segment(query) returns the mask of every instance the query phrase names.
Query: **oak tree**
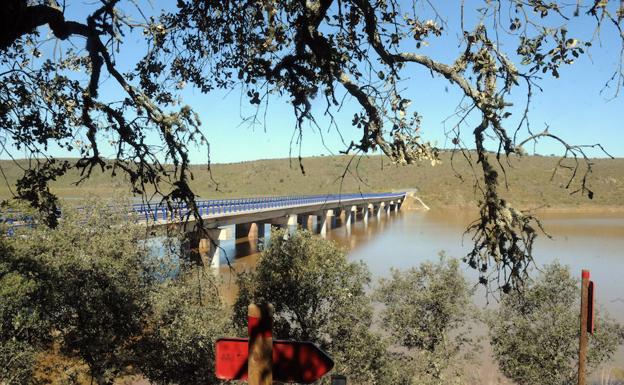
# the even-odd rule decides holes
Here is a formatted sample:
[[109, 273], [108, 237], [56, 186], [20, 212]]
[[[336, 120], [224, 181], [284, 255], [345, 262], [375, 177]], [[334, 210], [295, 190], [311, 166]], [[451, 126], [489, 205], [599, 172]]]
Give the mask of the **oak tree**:
[[[539, 276], [532, 278], [523, 292], [515, 292], [503, 297], [499, 308], [493, 310], [487, 319], [490, 340], [495, 358], [502, 373], [519, 385], [575, 383], [578, 375], [579, 310], [578, 292], [579, 294], [578, 280], [572, 276], [568, 267], [555, 263], [546, 266]], [[619, 346], [624, 340], [624, 328], [608, 316], [605, 310], [601, 309], [597, 314], [597, 327], [594, 334], [590, 335], [588, 357], [588, 368], [592, 370], [612, 359]]]
[[[248, 303], [269, 303], [274, 305], [274, 321], [273, 330], [275, 338], [314, 342], [331, 355], [335, 363], [335, 372], [347, 375], [351, 381], [361, 384], [379, 384], [388, 383], [389, 370], [385, 343], [379, 334], [371, 330], [373, 307], [366, 292], [371, 280], [370, 273], [364, 263], [348, 261], [344, 252], [331, 242], [314, 236], [306, 230], [289, 235], [283, 230], [277, 230], [271, 236], [270, 245], [262, 254], [254, 271], [239, 275], [237, 281], [239, 292], [234, 307], [234, 321], [243, 335], [247, 335], [247, 323], [246, 312]], [[328, 383], [325, 378], [322, 383]]]
[[[291, 101], [300, 139], [304, 124], [318, 122], [311, 103], [316, 99], [326, 105], [322, 114], [332, 117], [346, 103], [359, 109], [351, 121], [361, 134], [360, 139], [345, 144], [344, 153], [363, 154], [380, 151], [400, 165], [425, 160], [435, 164], [441, 150], [422, 138], [420, 112], [405, 95], [419, 83], [406, 80], [413, 68], [422, 68], [439, 81], [439, 87], [454, 87], [464, 98], [454, 111], [458, 122], [448, 134], [456, 152], [473, 166], [475, 189], [480, 195], [480, 218], [469, 227], [475, 245], [465, 260], [479, 272], [483, 284], [494, 278], [505, 291], [522, 284], [532, 259], [533, 243], [541, 227], [535, 217], [500, 198], [498, 190], [505, 180], [506, 159], [524, 153], [523, 147], [543, 138], [563, 144], [561, 167], [572, 170], [567, 188], [592, 198], [588, 176], [592, 168], [584, 145], [570, 144], [548, 130], [534, 132], [529, 124], [530, 101], [546, 77], [559, 77], [562, 70], [587, 54], [599, 32], [614, 34], [623, 42], [624, 3], [616, 0], [560, 1], [536, 0], [459, 1], [455, 6], [459, 17], [448, 18], [433, 2], [417, 0], [326, 0], [266, 1], [179, 0], [161, 10], [136, 1], [102, 0], [82, 15], [72, 4], [50, 0], [7, 0], [0, 9], [0, 134], [5, 152], [25, 151], [32, 159], [17, 184], [15, 194], [46, 213], [49, 224], [56, 224], [56, 197], [49, 191], [48, 182], [77, 167], [85, 179], [97, 168], [127, 175], [136, 193], [154, 192], [168, 202], [184, 201], [194, 208], [189, 155], [196, 145], [209, 150], [196, 113], [179, 98], [185, 84], [207, 94], [216, 89], [242, 88], [252, 105], [263, 106], [275, 93]], [[145, 53], [127, 68], [122, 69], [119, 51], [138, 37]], [[613, 51], [618, 63], [608, 84], [617, 96], [623, 83], [622, 47]], [[114, 98], [99, 93], [104, 79], [110, 79], [117, 91]], [[76, 161], [56, 159], [52, 150], [58, 148], [80, 156]], [[524, 106], [514, 107], [512, 94], [524, 94]], [[441, 47], [441, 59], [423, 48], [428, 45]], [[106, 140], [114, 152], [113, 160], [103, 157]], [[592, 25], [594, 31], [586, 34], [578, 26]]]

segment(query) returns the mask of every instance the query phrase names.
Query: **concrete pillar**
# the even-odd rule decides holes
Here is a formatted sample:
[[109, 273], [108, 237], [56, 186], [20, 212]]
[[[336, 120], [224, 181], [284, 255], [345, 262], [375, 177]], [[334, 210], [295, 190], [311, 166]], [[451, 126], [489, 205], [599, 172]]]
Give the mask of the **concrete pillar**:
[[346, 211], [346, 218], [345, 216], [346, 225], [347, 229], [350, 229], [351, 227], [352, 222], [354, 218], [357, 214], [357, 206], [351, 206], [348, 210], [344, 210]]
[[313, 215], [307, 215], [307, 223], [306, 221], [307, 230], [312, 231], [313, 231], [314, 227], [314, 219], [315, 219]]
[[280, 217], [271, 219], [270, 221], [271, 225], [282, 228], [287, 227], [296, 226], [297, 224], [298, 216], [295, 214], [291, 214]]
[[388, 203], [386, 203], [384, 207], [385, 208], [386, 216], [390, 216], [391, 208], [391, 206], [392, 202]]
[[343, 210], [346, 211], [345, 216], [345, 222], [344, 222], [347, 229], [350, 229], [352, 220], [352, 211], [350, 210]]
[[305, 214], [300, 214], [298, 215], [298, 219], [297, 221], [301, 229], [305, 229], [306, 230], [311, 231], [313, 230], [313, 226], [314, 220], [313, 221], [314, 216], [313, 215]]
[[270, 221], [272, 227], [282, 228], [287, 230], [288, 233], [291, 233], [297, 230], [297, 222], [298, 216], [295, 214], [290, 214], [282, 217], [275, 218]]
[[297, 226], [297, 214], [288, 214], [281, 217], [274, 218], [269, 221], [271, 224], [273, 226], [281, 228], [293, 226]]
[[376, 212], [378, 221], [380, 218], [381, 220], [381, 214], [384, 209], [385, 204], [382, 201], [377, 207], [377, 212]]
[[363, 220], [366, 226], [368, 223], [369, 215], [372, 210], [374, 210], [374, 206], [372, 204], [368, 204], [364, 207], [363, 212]]
[[202, 265], [205, 267], [209, 266], [215, 269], [219, 268], [221, 254], [220, 241], [227, 239], [227, 230], [218, 228], [216, 229], [209, 229], [201, 233], [202, 238], [199, 239], [198, 250]]
[[332, 226], [332, 219], [334, 215], [334, 211], [332, 210], [327, 210], [320, 213], [322, 214], [317, 216], [317, 217], [321, 224], [320, 234], [324, 236], [326, 235], [328, 230], [331, 230]]
[[256, 239], [264, 237], [264, 223], [259, 223], [254, 222], [252, 223], [244, 223], [235, 225], [235, 239], [243, 238]]
[[252, 223], [249, 234], [249, 238], [253, 239], [264, 238], [265, 234], [265, 226], [263, 222], [254, 222], [256, 223]]

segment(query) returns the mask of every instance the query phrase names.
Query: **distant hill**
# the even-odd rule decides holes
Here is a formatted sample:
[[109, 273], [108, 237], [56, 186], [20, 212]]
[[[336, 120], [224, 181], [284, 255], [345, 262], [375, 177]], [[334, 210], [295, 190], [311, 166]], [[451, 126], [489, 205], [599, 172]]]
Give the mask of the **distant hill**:
[[[420, 197], [430, 206], [465, 205], [474, 206], [478, 197], [474, 192], [473, 171], [461, 155], [456, 154], [453, 163], [449, 153], [442, 154], [442, 163], [433, 167], [427, 162], [418, 165], [402, 166], [393, 165], [383, 156], [362, 157], [336, 156], [303, 158], [304, 175], [296, 159], [277, 159], [212, 165], [212, 178], [208, 172], [206, 166], [193, 166], [194, 180], [192, 186], [201, 198], [218, 198], [273, 195], [314, 194], [345, 192], [367, 192], [400, 190], [418, 188]], [[624, 208], [624, 159], [592, 159], [594, 171], [589, 180], [595, 195], [593, 201], [578, 194], [572, 195], [564, 188], [571, 171], [559, 170], [551, 182], [552, 172], [559, 158], [538, 156], [511, 157], [507, 170], [509, 190], [502, 185], [500, 189], [502, 194], [522, 207], [572, 208], [577, 207]], [[120, 175], [112, 179], [110, 175], [94, 172], [91, 178], [78, 186], [74, 184], [79, 178], [77, 172], [73, 172], [52, 184], [52, 190], [61, 197], [68, 200], [77, 200], [93, 196], [108, 197], [130, 195], [129, 185]], [[0, 161], [0, 165], [11, 188], [22, 171], [11, 161]], [[0, 200], [10, 197], [9, 187], [3, 181], [0, 185]], [[456, 176], [462, 174], [463, 180]], [[474, 172], [479, 175], [477, 167]]]

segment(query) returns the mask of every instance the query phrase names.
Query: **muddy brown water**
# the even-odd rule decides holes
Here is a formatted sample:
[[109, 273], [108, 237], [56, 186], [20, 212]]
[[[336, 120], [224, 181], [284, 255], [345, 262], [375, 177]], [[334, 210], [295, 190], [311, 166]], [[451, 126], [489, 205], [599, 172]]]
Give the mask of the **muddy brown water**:
[[[349, 230], [336, 218], [335, 228], [328, 233], [327, 237], [346, 249], [351, 260], [363, 260], [376, 278], [387, 276], [392, 268], [403, 269], [419, 265], [423, 261], [436, 260], [441, 251], [450, 256], [462, 257], [470, 250], [471, 238], [463, 234], [467, 224], [476, 218], [476, 214], [462, 210], [443, 210], [435, 209], [428, 211], [402, 211], [378, 220], [374, 218], [366, 225], [360, 220], [356, 221]], [[605, 212], [560, 212], [556, 213], [541, 213], [540, 216], [547, 232], [553, 237], [540, 236], [535, 247], [536, 265], [542, 265], [556, 260], [569, 266], [574, 274], [580, 276], [581, 269], [589, 269], [596, 286], [596, 302], [608, 311], [611, 316], [624, 324], [624, 212], [615, 213]], [[262, 249], [270, 236], [263, 242], [250, 244], [247, 240], [225, 241], [223, 245], [227, 256], [232, 263], [233, 270], [226, 267], [220, 269], [223, 295], [232, 301], [236, 291], [232, 271], [240, 271], [253, 268]], [[480, 371], [483, 383], [506, 383], [498, 377], [486, 346], [483, 369]], [[620, 347], [613, 361], [592, 376], [596, 380], [613, 368], [624, 368], [624, 347]], [[475, 301], [480, 306], [495, 306], [495, 299], [486, 300], [483, 292], [476, 292]], [[476, 279], [476, 273], [465, 265], [461, 265], [468, 277]]]

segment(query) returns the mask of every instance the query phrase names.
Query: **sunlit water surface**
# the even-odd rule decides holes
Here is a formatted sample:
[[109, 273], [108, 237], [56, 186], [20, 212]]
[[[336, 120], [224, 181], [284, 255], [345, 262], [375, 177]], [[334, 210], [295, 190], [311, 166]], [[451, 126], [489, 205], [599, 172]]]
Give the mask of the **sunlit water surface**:
[[[428, 211], [403, 211], [378, 220], [374, 218], [365, 225], [359, 218], [348, 230], [337, 218], [332, 231], [326, 237], [347, 249], [350, 260], [363, 260], [376, 278], [387, 276], [392, 268], [403, 269], [419, 265], [422, 261], [435, 261], [441, 251], [450, 256], [463, 257], [471, 248], [471, 237], [463, 234], [467, 224], [476, 218], [476, 214], [460, 210], [432, 210]], [[608, 311], [611, 316], [624, 324], [624, 213], [545, 213], [540, 215], [545, 229], [553, 237], [539, 236], [535, 249], [535, 262], [537, 266], [557, 261], [569, 266], [574, 274], [580, 276], [581, 269], [589, 269], [596, 286], [596, 302]], [[230, 301], [234, 298], [236, 290], [232, 272], [253, 268], [264, 245], [270, 241], [270, 230], [266, 227], [267, 239], [257, 244], [242, 240], [230, 240], [223, 243], [225, 254], [222, 258], [222, 264], [226, 265], [226, 255], [232, 267], [221, 267], [220, 272], [223, 293]], [[486, 362], [480, 372], [484, 383], [498, 383], [498, 376], [490, 358], [483, 357]], [[475, 302], [482, 306], [496, 306], [496, 296], [486, 297], [485, 291], [481, 290], [475, 294]], [[603, 372], [611, 367], [624, 367], [624, 348], [620, 347], [613, 362], [598, 372]], [[477, 274], [466, 265], [461, 264], [467, 276], [476, 281]], [[486, 346], [484, 355], [489, 356], [489, 350]], [[601, 373], [595, 373], [594, 378], [598, 380]]]

